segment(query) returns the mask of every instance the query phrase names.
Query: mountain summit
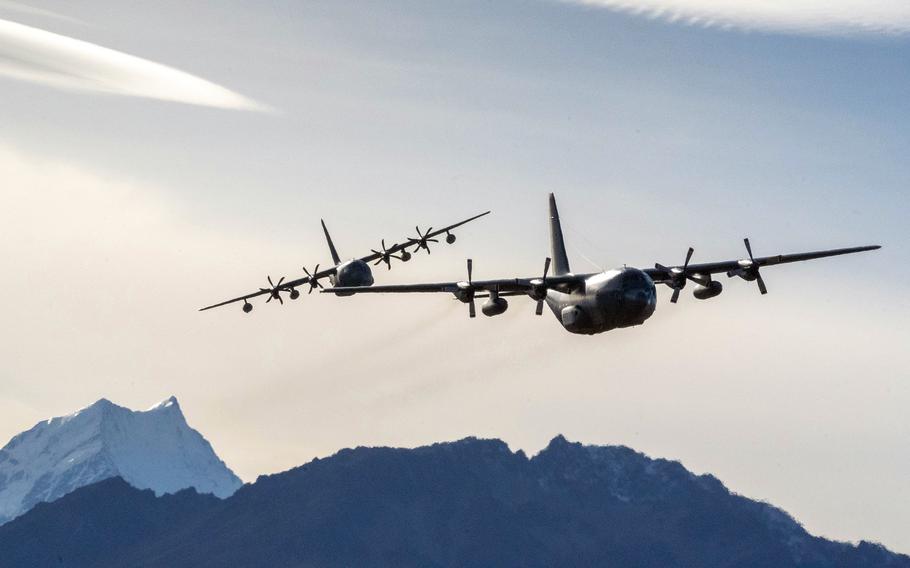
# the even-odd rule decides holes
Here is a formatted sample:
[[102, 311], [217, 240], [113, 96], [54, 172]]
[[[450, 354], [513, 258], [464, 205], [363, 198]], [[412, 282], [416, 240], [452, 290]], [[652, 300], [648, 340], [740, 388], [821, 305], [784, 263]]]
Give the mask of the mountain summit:
[[177, 399], [173, 396], [145, 411], [133, 411], [103, 399], [68, 416], [51, 418], [16, 436], [0, 452], [0, 524], [19, 516], [41, 502], [53, 501], [81, 487], [112, 477], [120, 477], [138, 489], [150, 489], [160, 495], [191, 487], [202, 493], [210, 493], [222, 498], [232, 495], [243, 483], [218, 457], [202, 435], [187, 424]]
[[73, 492], [51, 504], [43, 504], [0, 528], [0, 567], [67, 566], [72, 568], [149, 567], [190, 568], [232, 566], [255, 568], [302, 566], [327, 568], [357, 566], [408, 568], [554, 567], [701, 568], [910, 568], [910, 557], [890, 552], [877, 544], [832, 542], [812, 535], [782, 510], [732, 493], [714, 476], [693, 474], [676, 461], [653, 459], [623, 446], [585, 446], [559, 436], [535, 457], [511, 451], [503, 441], [471, 438], [412, 449], [384, 448], [351, 448], [282, 473], [262, 477], [223, 500], [189, 491], [158, 497], [151, 491], [140, 491], [118, 479], [108, 479]]

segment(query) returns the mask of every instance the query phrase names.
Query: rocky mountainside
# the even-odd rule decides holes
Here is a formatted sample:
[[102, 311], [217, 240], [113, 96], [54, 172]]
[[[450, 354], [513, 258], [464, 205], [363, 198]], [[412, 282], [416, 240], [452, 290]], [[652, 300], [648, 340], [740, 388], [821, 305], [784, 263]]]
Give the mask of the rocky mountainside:
[[138, 489], [151, 489], [159, 495], [191, 487], [202, 493], [210, 493], [223, 498], [232, 494], [243, 484], [218, 457], [203, 436], [188, 426], [176, 398], [172, 397], [146, 411], [133, 411], [103, 399], [70, 415], [49, 419], [14, 437], [0, 452], [0, 524], [24, 513], [40, 502], [52, 501], [81, 487], [112, 477], [119, 477]]
[[223, 500], [186, 491], [160, 498], [115, 479], [83, 488], [55, 502], [41, 505], [0, 529], [0, 566], [169, 566], [318, 567], [351, 566], [427, 567], [578, 567], [667, 568], [910, 567], [910, 557], [889, 552], [880, 545], [836, 543], [810, 535], [787, 514], [771, 506], [732, 494], [714, 476], [695, 476], [677, 462], [653, 459], [624, 447], [585, 446], [556, 437], [544, 451], [530, 459], [497, 440], [468, 439], [413, 449], [357, 448], [279, 474], [260, 478]]

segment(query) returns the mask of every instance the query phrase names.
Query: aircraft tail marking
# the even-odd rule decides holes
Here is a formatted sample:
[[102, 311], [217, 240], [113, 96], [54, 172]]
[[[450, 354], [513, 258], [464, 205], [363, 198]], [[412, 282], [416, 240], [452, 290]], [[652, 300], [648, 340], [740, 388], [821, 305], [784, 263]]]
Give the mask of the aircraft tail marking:
[[562, 233], [560, 221], [555, 199], [554, 194], [550, 192], [549, 199], [550, 229], [551, 245], [551, 254], [553, 261], [554, 271], [554, 275], [562, 275], [570, 273], [570, 269]]
[[323, 220], [321, 220], [322, 228], [323, 228], [326, 239], [333, 261], [337, 265], [341, 263], [340, 258], [334, 245], [331, 237], [329, 233]]

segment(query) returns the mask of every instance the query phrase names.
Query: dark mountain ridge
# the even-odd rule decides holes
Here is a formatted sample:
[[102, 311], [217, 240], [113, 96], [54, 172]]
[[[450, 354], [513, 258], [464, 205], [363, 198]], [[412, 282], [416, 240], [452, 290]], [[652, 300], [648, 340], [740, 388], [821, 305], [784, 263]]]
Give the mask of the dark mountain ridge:
[[412, 449], [352, 448], [279, 474], [263, 476], [224, 501], [189, 490], [159, 498], [114, 479], [83, 488], [53, 503], [43, 504], [0, 529], [0, 566], [391, 566], [402, 567], [543, 566], [654, 567], [807, 567], [910, 567], [910, 558], [869, 543], [845, 544], [812, 537], [784, 511], [731, 493], [712, 475], [694, 475], [677, 462], [650, 458], [623, 446], [583, 446], [558, 437], [531, 459], [498, 440], [468, 439]]

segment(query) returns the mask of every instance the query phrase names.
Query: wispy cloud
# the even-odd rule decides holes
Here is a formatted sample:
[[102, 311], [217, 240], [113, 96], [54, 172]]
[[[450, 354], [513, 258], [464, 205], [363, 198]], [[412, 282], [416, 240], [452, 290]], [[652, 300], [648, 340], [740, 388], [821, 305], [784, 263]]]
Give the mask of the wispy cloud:
[[81, 20], [58, 12], [24, 4], [11, 0], [0, 0], [0, 11], [6, 11], [34, 16], [38, 16], [71, 23], [86, 24]]
[[777, 32], [824, 35], [869, 33], [878, 34], [901, 34], [910, 32], [910, 1], [901, 0], [565, 0], [572, 3], [604, 8], [687, 24], [709, 27], [714, 26]]
[[180, 70], [101, 46], [14, 22], [0, 19], [0, 76], [47, 85], [54, 88], [150, 98], [204, 106], [242, 110], [267, 111], [267, 107], [219, 85]]

